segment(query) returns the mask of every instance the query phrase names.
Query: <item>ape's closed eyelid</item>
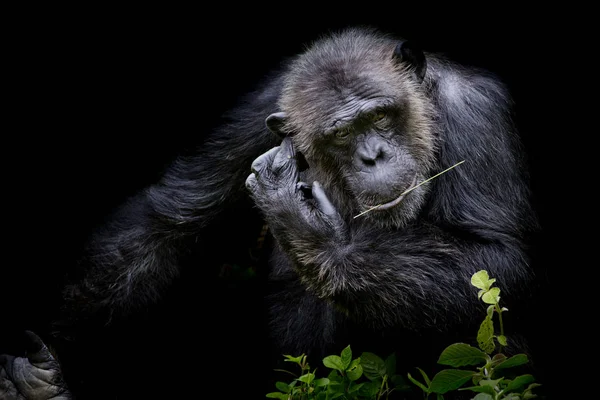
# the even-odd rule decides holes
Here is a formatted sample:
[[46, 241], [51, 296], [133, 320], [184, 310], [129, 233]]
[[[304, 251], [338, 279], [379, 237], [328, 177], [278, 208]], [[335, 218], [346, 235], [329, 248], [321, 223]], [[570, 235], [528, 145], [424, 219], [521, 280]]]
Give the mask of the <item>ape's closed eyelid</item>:
[[333, 134], [336, 138], [341, 139], [347, 138], [351, 134], [351, 130], [347, 127], [346, 128], [340, 129], [336, 129], [332, 131]]

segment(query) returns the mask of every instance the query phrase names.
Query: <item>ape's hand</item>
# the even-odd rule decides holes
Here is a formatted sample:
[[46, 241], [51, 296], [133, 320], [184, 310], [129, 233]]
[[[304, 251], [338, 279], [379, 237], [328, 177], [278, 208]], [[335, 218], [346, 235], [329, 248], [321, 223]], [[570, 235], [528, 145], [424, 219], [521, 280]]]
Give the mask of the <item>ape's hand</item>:
[[281, 221], [282, 225], [290, 227], [296, 224], [308, 225], [310, 227], [335, 231], [344, 225], [338, 212], [328, 198], [320, 184], [316, 181], [310, 186], [303, 182], [299, 182], [299, 171], [294, 149], [291, 138], [287, 137], [282, 140], [281, 145], [270, 150], [256, 159], [252, 165], [252, 172], [246, 181], [246, 186], [250, 190], [257, 205], [262, 209], [270, 223]]
[[59, 365], [46, 346], [39, 337], [32, 332], [26, 332], [30, 342], [30, 347], [26, 357], [18, 357], [7, 355], [0, 355], [0, 398], [10, 400], [66, 400], [72, 398], [63, 381]]

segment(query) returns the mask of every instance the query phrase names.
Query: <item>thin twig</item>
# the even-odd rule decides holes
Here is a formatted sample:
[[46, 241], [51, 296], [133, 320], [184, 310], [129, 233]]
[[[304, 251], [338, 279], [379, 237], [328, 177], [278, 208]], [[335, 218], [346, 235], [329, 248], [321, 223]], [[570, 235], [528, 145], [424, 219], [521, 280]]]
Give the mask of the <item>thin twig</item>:
[[[452, 169], [461, 164], [465, 162], [465, 160], [463, 160], [446, 169], [425, 180], [403, 192], [399, 197], [403, 196], [408, 193], [422, 185], [447, 172]], [[383, 204], [379, 204], [377, 205], [372, 207], [362, 212], [354, 217], [354, 219], [359, 217], [381, 206]]]

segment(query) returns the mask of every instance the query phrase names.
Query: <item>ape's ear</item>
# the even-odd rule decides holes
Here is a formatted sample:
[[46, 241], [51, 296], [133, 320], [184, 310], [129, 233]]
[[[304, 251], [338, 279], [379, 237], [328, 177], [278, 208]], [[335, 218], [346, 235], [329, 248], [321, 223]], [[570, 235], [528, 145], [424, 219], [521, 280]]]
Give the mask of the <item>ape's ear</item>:
[[410, 65], [419, 83], [421, 83], [424, 79], [427, 67], [427, 63], [426, 58], [422, 50], [408, 41], [401, 41], [396, 46], [393, 53], [393, 58], [399, 62], [406, 63]]
[[286, 133], [283, 128], [285, 124], [285, 121], [287, 116], [285, 112], [279, 112], [271, 114], [267, 117], [265, 122], [268, 129], [279, 137], [283, 139], [286, 135]]

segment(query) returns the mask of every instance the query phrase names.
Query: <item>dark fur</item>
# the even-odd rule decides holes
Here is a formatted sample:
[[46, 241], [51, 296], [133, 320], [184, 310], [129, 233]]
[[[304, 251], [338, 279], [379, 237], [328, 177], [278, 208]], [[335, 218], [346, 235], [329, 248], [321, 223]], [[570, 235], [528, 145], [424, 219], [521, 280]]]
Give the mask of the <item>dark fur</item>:
[[[362, 31], [350, 31], [343, 35], [317, 44], [292, 65], [280, 104], [290, 117], [283, 129], [293, 135], [293, 143], [305, 156], [311, 168], [300, 176], [300, 180], [319, 180], [341, 217], [339, 223], [330, 227], [322, 221], [318, 206], [306, 217], [291, 197], [259, 188], [254, 189], [256, 199], [281, 245], [273, 263], [272, 279], [281, 284], [281, 291], [273, 297], [273, 327], [286, 350], [296, 353], [314, 349], [317, 344], [336, 343], [336, 321], [347, 319], [379, 330], [393, 327], [416, 331], [432, 328], [451, 333], [481, 317], [481, 306], [470, 283], [471, 274], [483, 268], [498, 280], [504, 298], [517, 300], [531, 278], [523, 241], [534, 224], [525, 181], [522, 156], [511, 120], [509, 97], [501, 83], [488, 74], [463, 68], [429, 55], [427, 76], [422, 84], [415, 83], [405, 69], [393, 70], [391, 56], [396, 40]], [[351, 218], [361, 212], [360, 192], [371, 178], [363, 172], [359, 184], [353, 184], [352, 158], [322, 137], [328, 114], [334, 112], [336, 105], [331, 99], [341, 92], [354, 99], [370, 99], [360, 93], [363, 85], [378, 86], [375, 95], [380, 96], [387, 91], [404, 92], [396, 102], [413, 113], [401, 116], [408, 121], [402, 129], [392, 127], [395, 158], [402, 158], [402, 150], [413, 156], [413, 163], [399, 164], [406, 168], [416, 165], [420, 181], [462, 160], [466, 163], [433, 181], [428, 189], [421, 187], [408, 195], [398, 207], [382, 212], [374, 211], [356, 219]], [[259, 181], [269, 181], [265, 160], [260, 160]], [[372, 82], [386, 69], [391, 71], [380, 81]], [[390, 187], [395, 183], [385, 178]], [[394, 175], [400, 178], [401, 169]]]
[[[485, 311], [469, 281], [472, 273], [485, 268], [496, 280], [509, 307], [524, 297], [531, 274], [526, 253], [526, 238], [536, 224], [530, 206], [524, 160], [511, 118], [511, 100], [504, 86], [490, 74], [457, 65], [430, 53], [423, 83], [413, 77], [410, 65], [391, 60], [398, 39], [358, 28], [321, 40], [295, 59], [229, 115], [228, 122], [210, 136], [195, 156], [179, 158], [159, 182], [136, 196], [91, 240], [80, 278], [66, 288], [64, 318], [56, 323], [56, 336], [77, 339], [81, 332], [143, 314], [173, 285], [198, 242], [202, 252], [209, 252], [211, 230], [251, 204], [245, 183], [254, 159], [282, 142], [265, 127], [265, 117], [284, 110], [288, 118], [280, 129], [290, 136], [279, 149], [292, 145], [306, 157], [309, 168], [297, 176], [309, 185], [318, 180], [333, 209], [319, 203], [320, 198], [299, 201], [293, 175], [294, 161], [278, 160], [280, 171], [273, 171], [272, 158], [262, 156], [254, 165], [259, 180], [247, 183], [277, 242], [271, 257], [270, 331], [277, 344], [276, 354], [307, 352], [316, 357], [352, 344], [356, 351], [397, 351], [410, 367], [425, 366], [410, 356], [430, 349], [433, 355], [462, 334], [474, 335]], [[347, 89], [358, 93], [365, 71], [376, 77], [375, 90], [397, 94], [402, 100], [403, 142], [392, 140], [400, 158], [416, 173], [420, 181], [462, 160], [467, 162], [409, 194], [400, 206], [386, 211], [375, 211], [353, 220], [368, 202], [382, 201], [389, 193], [364, 195], [355, 190], [365, 182], [354, 179], [348, 162], [354, 155], [328, 148], [322, 136], [328, 117], [340, 107], [333, 94]], [[204, 330], [218, 331], [209, 318], [216, 313], [208, 311]]]

